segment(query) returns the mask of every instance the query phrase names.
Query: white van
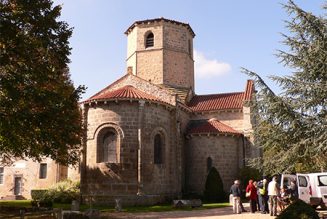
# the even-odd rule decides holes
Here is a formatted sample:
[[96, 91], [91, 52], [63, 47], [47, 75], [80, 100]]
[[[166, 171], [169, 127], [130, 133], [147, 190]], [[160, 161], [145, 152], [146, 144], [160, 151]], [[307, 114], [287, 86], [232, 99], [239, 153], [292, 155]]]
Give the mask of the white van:
[[323, 172], [321, 173], [316, 173], [300, 174], [292, 175], [286, 174], [282, 174], [281, 179], [281, 187], [285, 186], [289, 187], [292, 180], [296, 180], [298, 191], [299, 198], [307, 203], [308, 203], [314, 207], [316, 207], [320, 205], [322, 209], [326, 209], [327, 207], [327, 172]]

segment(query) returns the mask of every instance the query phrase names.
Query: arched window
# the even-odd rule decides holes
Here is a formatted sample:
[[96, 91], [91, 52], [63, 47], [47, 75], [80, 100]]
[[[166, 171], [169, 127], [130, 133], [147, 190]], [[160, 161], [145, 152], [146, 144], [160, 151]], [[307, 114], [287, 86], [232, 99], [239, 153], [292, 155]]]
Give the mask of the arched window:
[[213, 158], [209, 157], [207, 159], [207, 172], [209, 172], [212, 167], [212, 159]]
[[102, 136], [101, 135], [99, 140], [100, 140], [98, 147], [98, 162], [104, 162], [113, 163], [117, 163], [117, 133], [111, 130], [107, 130]]
[[156, 134], [154, 140], [154, 164], [162, 164], [163, 162], [163, 143], [162, 136], [160, 134]]
[[154, 45], [154, 36], [152, 32], [151, 32], [146, 36], [145, 47], [146, 48], [155, 46]]

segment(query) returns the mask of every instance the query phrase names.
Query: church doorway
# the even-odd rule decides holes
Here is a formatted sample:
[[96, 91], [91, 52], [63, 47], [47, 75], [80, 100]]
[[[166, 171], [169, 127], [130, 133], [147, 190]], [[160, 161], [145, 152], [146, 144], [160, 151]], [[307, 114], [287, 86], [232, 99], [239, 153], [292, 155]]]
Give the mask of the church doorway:
[[15, 176], [14, 179], [14, 195], [21, 195], [22, 193], [22, 176]]

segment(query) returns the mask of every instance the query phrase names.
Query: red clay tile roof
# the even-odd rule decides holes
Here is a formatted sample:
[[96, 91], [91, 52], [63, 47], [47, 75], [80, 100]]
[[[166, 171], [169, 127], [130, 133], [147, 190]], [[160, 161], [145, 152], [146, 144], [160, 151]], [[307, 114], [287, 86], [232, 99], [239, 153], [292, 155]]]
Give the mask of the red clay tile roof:
[[192, 110], [196, 112], [213, 111], [217, 110], [236, 109], [242, 109], [243, 106], [243, 102], [246, 101], [250, 100], [254, 91], [254, 84], [252, 80], [248, 80], [246, 86], [245, 92], [225, 93], [218, 94], [202, 95], [195, 95], [188, 104], [188, 105]]
[[243, 98], [244, 94], [243, 92], [239, 92], [237, 93], [226, 93], [220, 94], [202, 95], [198, 95], [194, 96], [190, 102], [189, 101], [188, 105], [193, 111], [199, 112], [206, 111], [210, 111], [226, 109], [241, 109], [243, 106]]
[[158, 102], [160, 102], [167, 103], [163, 101], [154, 96], [151, 95], [139, 90], [134, 87], [130, 85], [126, 85], [128, 86], [125, 86], [116, 90], [111, 91], [106, 93], [100, 94], [102, 93], [93, 96], [84, 102], [90, 102], [100, 100], [110, 100], [115, 99], [113, 100], [120, 99], [118, 100], [127, 99], [139, 99], [144, 100]]
[[200, 134], [215, 133], [219, 133], [232, 134], [241, 135], [241, 133], [235, 130], [231, 127], [222, 123], [216, 119], [212, 119], [205, 121], [196, 126], [196, 125], [192, 128], [190, 129], [188, 133], [191, 134]]
[[168, 19], [162, 17], [160, 18], [150, 19], [139, 21], [134, 22], [125, 32], [125, 34], [128, 34], [136, 25], [144, 23], [150, 23], [162, 21], [168, 22], [181, 25], [185, 26], [191, 33], [194, 38], [195, 34], [191, 27], [188, 23], [184, 23], [179, 21]]

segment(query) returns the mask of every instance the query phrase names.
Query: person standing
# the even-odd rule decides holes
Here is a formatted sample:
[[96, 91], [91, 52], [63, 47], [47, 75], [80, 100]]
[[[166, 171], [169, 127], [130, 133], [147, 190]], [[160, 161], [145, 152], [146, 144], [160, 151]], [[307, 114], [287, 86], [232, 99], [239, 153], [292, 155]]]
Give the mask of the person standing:
[[233, 212], [239, 214], [241, 214], [240, 200], [241, 194], [240, 186], [240, 182], [239, 180], [235, 180], [233, 185], [231, 186], [230, 191], [230, 192], [233, 196]]
[[246, 188], [246, 194], [249, 194], [248, 199], [249, 197], [250, 203], [250, 207], [251, 213], [255, 213], [256, 209], [257, 201], [257, 190], [254, 184], [253, 185], [253, 180], [251, 180], [253, 179], [249, 180], [249, 183]]
[[268, 203], [268, 190], [267, 192], [268, 183], [266, 178], [263, 179], [263, 180], [258, 183], [259, 193], [260, 207], [260, 211], [261, 209], [262, 214], [265, 214], [269, 212]]
[[254, 181], [253, 184], [256, 189], [257, 198], [256, 205], [255, 211], [256, 209], [256, 211], [260, 211], [260, 207], [259, 198], [258, 192], [259, 192], [257, 184], [259, 183], [256, 181]]
[[275, 175], [272, 179], [272, 180], [268, 185], [268, 189], [269, 203], [270, 215], [273, 216], [277, 216], [277, 198], [279, 191], [278, 187], [277, 178]]

